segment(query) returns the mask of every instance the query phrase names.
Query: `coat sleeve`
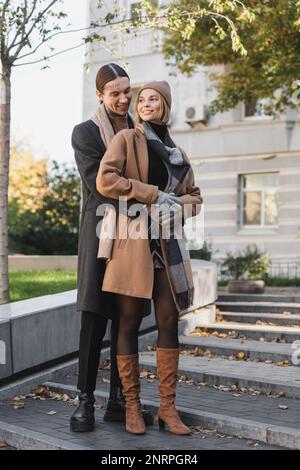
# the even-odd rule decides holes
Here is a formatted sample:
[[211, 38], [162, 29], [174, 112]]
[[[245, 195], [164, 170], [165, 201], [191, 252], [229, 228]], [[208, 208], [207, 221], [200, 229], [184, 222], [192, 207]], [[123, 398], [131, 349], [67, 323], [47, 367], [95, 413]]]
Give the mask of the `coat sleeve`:
[[[100, 204], [112, 204], [116, 210], [119, 210], [119, 205], [117, 200], [102, 195], [97, 189], [96, 184], [96, 179], [99, 168], [100, 162], [105, 151], [105, 145], [102, 150], [99, 143], [91, 131], [86, 126], [85, 128], [81, 123], [74, 128], [72, 135], [72, 144], [74, 151], [76, 164], [82, 180], [98, 202]], [[138, 201], [132, 201], [133, 203]]]
[[199, 187], [195, 185], [195, 179], [194, 172], [191, 166], [186, 177], [186, 182], [185, 186], [183, 190], [179, 196], [184, 206], [184, 219], [198, 215], [200, 213], [203, 201]]
[[151, 204], [156, 201], [158, 192], [158, 186], [148, 184], [139, 180], [122, 176], [127, 160], [127, 141], [122, 131], [121, 131], [113, 139], [101, 161], [97, 177], [96, 184], [98, 191], [104, 196], [117, 199], [122, 196], [129, 200], [134, 199], [142, 203]]

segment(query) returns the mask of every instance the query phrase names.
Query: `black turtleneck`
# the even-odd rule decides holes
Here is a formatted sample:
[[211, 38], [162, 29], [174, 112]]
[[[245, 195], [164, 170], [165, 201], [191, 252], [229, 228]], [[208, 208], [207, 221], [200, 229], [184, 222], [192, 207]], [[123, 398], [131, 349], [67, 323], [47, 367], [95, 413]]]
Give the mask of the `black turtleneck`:
[[[148, 178], [148, 183], [154, 185], [158, 186], [161, 191], [164, 191], [168, 181], [168, 173], [165, 165], [160, 157], [154, 153], [152, 149], [148, 146], [149, 161]], [[164, 125], [152, 124], [154, 123], [149, 123], [154, 131], [162, 142], [164, 142], [167, 132], [167, 126], [163, 124]]]

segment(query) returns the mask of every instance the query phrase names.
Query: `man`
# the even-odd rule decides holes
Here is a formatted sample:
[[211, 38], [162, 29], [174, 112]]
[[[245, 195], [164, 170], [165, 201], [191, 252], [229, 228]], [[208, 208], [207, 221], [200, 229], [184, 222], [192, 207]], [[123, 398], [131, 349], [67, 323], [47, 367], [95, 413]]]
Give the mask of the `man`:
[[[70, 426], [72, 431], [85, 432], [93, 430], [95, 424], [94, 409], [96, 381], [103, 338], [106, 332], [108, 319], [112, 319], [111, 332], [111, 369], [110, 392], [107, 408], [103, 420], [125, 422], [125, 408], [117, 366], [116, 357], [116, 345], [118, 326], [118, 315], [114, 294], [102, 291], [101, 287], [105, 269], [105, 262], [97, 258], [99, 242], [96, 231], [96, 227], [101, 219], [96, 213], [97, 207], [101, 204], [110, 203], [118, 210], [119, 205], [117, 200], [104, 198], [96, 189], [96, 178], [101, 160], [114, 134], [123, 129], [134, 127], [132, 120], [128, 113], [132, 95], [129, 77], [125, 70], [116, 64], [107, 64], [98, 71], [96, 78], [96, 94], [101, 103], [95, 115], [90, 119], [76, 126], [73, 131], [72, 138], [72, 145], [74, 149], [76, 162], [82, 181], [82, 209], [79, 235], [78, 258], [78, 283], [77, 310], [82, 312], [79, 351], [79, 373], [77, 387], [79, 391], [79, 405], [71, 417]], [[146, 424], [153, 424], [153, 417], [148, 411], [142, 410]], [[130, 205], [137, 201], [131, 201]]]

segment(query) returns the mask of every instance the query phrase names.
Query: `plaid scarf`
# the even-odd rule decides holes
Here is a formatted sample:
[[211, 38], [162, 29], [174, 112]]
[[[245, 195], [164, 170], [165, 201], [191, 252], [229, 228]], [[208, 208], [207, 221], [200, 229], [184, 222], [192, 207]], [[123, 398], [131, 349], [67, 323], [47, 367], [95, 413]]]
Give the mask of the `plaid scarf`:
[[[183, 232], [183, 238], [176, 238], [171, 234], [169, 239], [161, 238], [161, 242], [164, 248], [167, 259], [168, 269], [171, 276], [172, 285], [176, 295], [177, 303], [178, 307], [183, 310], [189, 307], [193, 304], [194, 290], [193, 278], [189, 252], [186, 248], [186, 239]], [[189, 162], [183, 158], [184, 152], [174, 144], [168, 132], [168, 130], [163, 143], [148, 123], [144, 122], [143, 127], [144, 132], [148, 145], [155, 154], [162, 159], [166, 166], [169, 175], [167, 187], [167, 192], [174, 192], [176, 195], [190, 167]]]

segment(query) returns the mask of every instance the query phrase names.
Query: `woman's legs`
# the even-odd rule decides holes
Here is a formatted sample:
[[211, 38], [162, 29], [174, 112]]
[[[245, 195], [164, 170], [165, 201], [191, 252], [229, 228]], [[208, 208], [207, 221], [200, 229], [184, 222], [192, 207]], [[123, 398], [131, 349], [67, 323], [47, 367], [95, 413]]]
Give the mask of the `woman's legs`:
[[178, 370], [179, 356], [178, 327], [178, 312], [172, 296], [168, 279], [165, 269], [155, 269], [153, 293], [153, 297], [155, 308], [156, 319], [158, 328], [157, 361], [157, 373], [159, 381], [160, 403], [160, 407], [158, 411], [159, 423], [160, 427], [164, 427], [166, 423], [171, 432], [180, 435], [191, 434], [191, 430], [182, 422], [175, 407], [176, 389], [176, 379]]
[[142, 319], [142, 315], [144, 302], [144, 299], [122, 295], [117, 295], [118, 308], [119, 314], [119, 330], [117, 344], [117, 355], [129, 355], [138, 353], [138, 333]]
[[123, 388], [123, 394], [125, 398], [126, 408], [126, 430], [131, 433], [138, 434], [143, 434], [145, 431], [145, 424], [141, 413], [140, 394], [139, 366], [138, 355], [138, 333], [142, 318], [144, 300], [130, 296], [118, 295], [119, 325], [119, 330], [117, 344], [117, 361], [119, 373]]
[[175, 305], [170, 288], [168, 278], [165, 269], [154, 269], [154, 276], [153, 297], [155, 308], [156, 321], [158, 329], [158, 337], [157, 346], [161, 348], [179, 348], [178, 335], [178, 312]]

